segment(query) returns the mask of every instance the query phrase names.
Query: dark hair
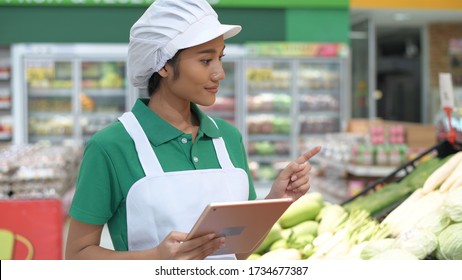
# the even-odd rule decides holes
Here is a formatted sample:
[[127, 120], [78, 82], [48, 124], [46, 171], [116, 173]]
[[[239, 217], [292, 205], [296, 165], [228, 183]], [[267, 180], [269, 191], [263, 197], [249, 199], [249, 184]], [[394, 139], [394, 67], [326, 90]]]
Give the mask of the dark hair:
[[[147, 88], [148, 92], [148, 96], [151, 97], [159, 87], [160, 83], [160, 82], [162, 78], [158, 72], [154, 72], [156, 73], [153, 73], [148, 82], [148, 86]], [[179, 78], [179, 66], [178, 68], [179, 62], [179, 54], [180, 54], [182, 50], [179, 50], [173, 57], [166, 62], [166, 63], [171, 65], [174, 71], [174, 75], [173, 79], [175, 80]]]

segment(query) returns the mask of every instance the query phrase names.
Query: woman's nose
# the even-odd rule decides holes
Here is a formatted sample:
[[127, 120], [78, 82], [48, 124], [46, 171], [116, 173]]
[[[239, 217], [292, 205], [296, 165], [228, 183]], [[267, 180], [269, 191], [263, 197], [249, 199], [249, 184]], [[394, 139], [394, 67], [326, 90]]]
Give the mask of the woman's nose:
[[223, 67], [219, 66], [221, 67], [217, 67], [212, 73], [212, 79], [215, 81], [219, 81], [224, 79], [225, 77], [225, 72], [223, 68]]

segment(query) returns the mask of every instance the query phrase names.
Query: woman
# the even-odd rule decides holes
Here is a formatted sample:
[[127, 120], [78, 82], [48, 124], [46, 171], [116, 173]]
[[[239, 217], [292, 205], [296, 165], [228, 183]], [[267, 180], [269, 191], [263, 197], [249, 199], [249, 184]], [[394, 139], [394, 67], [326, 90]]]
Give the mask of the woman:
[[[131, 29], [128, 56], [129, 77], [134, 86], [148, 89], [149, 99], [138, 99], [131, 112], [126, 113], [116, 122], [95, 134], [87, 144], [79, 173], [76, 190], [70, 210], [71, 219], [65, 258], [74, 259], [203, 259], [227, 244], [225, 238], [211, 234], [185, 241], [186, 235], [206, 205], [212, 202], [256, 199], [241, 135], [237, 129], [222, 119], [208, 117], [195, 104], [206, 106], [214, 104], [220, 81], [226, 77], [221, 62], [225, 48], [224, 39], [234, 36], [241, 30], [240, 26], [220, 24], [216, 14], [206, 0], [157, 0], [147, 10]], [[277, 177], [267, 197], [272, 198], [290, 197], [297, 199], [309, 189], [309, 159], [319, 151], [318, 147], [288, 165]], [[99, 246], [104, 223], [108, 226], [115, 250], [110, 250]], [[247, 255], [241, 255], [236, 258], [245, 259]]]

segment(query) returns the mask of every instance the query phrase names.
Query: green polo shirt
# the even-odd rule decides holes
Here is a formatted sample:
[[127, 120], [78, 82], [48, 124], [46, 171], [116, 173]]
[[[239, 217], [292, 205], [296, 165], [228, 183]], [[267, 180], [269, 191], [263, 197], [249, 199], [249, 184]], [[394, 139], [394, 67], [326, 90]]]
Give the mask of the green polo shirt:
[[[138, 158], [133, 141], [123, 126], [121, 122], [117, 121], [93, 135], [86, 145], [77, 180], [76, 189], [69, 212], [72, 217], [81, 222], [92, 224], [103, 224], [107, 223], [115, 250], [127, 250], [126, 196], [131, 186], [145, 175]], [[147, 136], [159, 160], [164, 172], [218, 168], [220, 167], [213, 144], [212, 138], [223, 137], [230, 158], [235, 167], [245, 170], [248, 176], [249, 184], [249, 199], [254, 200], [256, 196], [241, 135], [237, 128], [221, 118], [214, 118], [218, 128], [194, 103], [191, 110], [198, 116], [200, 123], [200, 128], [197, 136], [193, 144], [191, 134], [186, 134], [172, 126], [147, 107], [148, 99], [138, 99], [132, 110]]]

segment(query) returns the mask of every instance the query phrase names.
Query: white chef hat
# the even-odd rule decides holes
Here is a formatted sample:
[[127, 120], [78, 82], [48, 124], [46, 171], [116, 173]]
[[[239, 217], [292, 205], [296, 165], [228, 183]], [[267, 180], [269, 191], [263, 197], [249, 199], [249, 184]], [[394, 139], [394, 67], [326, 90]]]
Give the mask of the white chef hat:
[[129, 79], [135, 87], [146, 88], [150, 77], [164, 66], [166, 62], [174, 56], [178, 50], [198, 45], [209, 41], [223, 35], [225, 39], [232, 37], [241, 31], [241, 26], [237, 25], [224, 25], [219, 22], [217, 14], [206, 0], [156, 0], [145, 12], [131, 28], [127, 62]]

